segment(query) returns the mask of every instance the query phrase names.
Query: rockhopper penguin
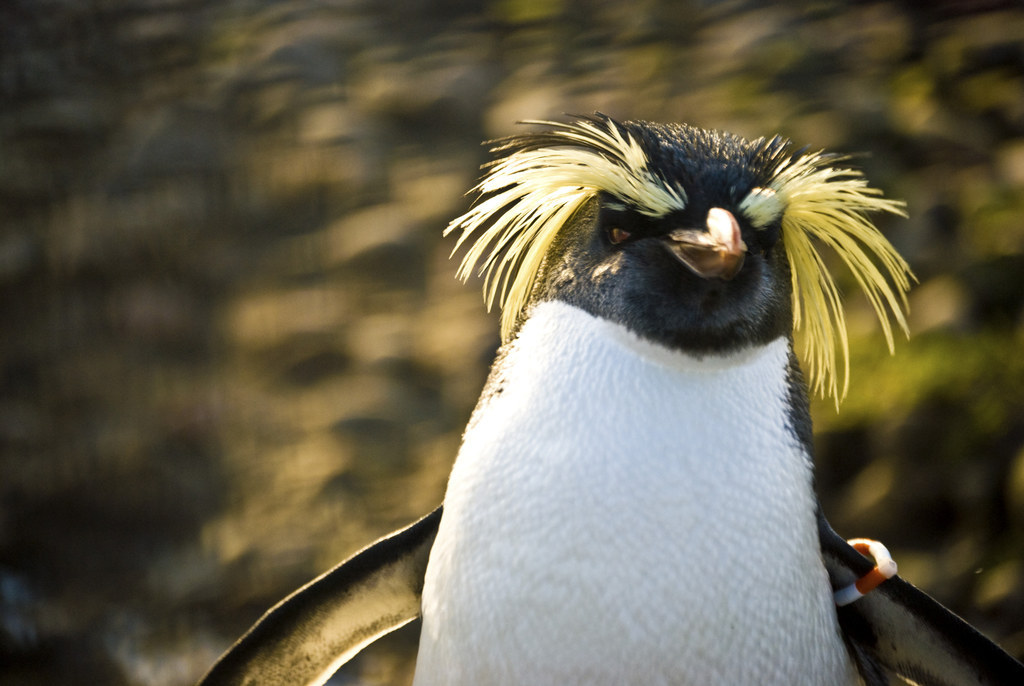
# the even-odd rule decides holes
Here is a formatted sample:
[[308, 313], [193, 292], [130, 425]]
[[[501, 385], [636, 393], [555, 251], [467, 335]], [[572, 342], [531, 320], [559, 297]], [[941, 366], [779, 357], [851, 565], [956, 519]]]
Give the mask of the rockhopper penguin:
[[[448, 484], [444, 506], [408, 528], [381, 540], [299, 590], [269, 611], [208, 673], [202, 684], [321, 684], [364, 645], [418, 616], [423, 618], [415, 686], [547, 685], [886, 684], [891, 676], [934, 685], [1024, 684], [1023, 666], [936, 602], [898, 577], [888, 559], [868, 560], [830, 529], [814, 495], [808, 389], [793, 349], [796, 329], [811, 391], [841, 397], [847, 385], [847, 345], [842, 302], [817, 246], [826, 244], [846, 263], [878, 314], [891, 349], [893, 320], [902, 331], [911, 270], [868, 218], [871, 212], [903, 213], [838, 156], [796, 149], [781, 138], [752, 140], [684, 125], [622, 122], [597, 114], [560, 123], [534, 122], [541, 130], [497, 141], [476, 205], [448, 227], [468, 248], [459, 274], [484, 273], [486, 300], [501, 303], [503, 344], [467, 429]], [[884, 547], [857, 546], [885, 559]]]

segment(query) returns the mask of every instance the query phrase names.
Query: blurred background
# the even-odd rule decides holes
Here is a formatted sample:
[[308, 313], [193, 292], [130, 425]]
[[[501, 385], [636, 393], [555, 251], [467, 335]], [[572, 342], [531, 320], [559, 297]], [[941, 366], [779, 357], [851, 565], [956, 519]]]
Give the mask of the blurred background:
[[[1024, 4], [998, 1], [817, 2], [806, 5], [700, 1], [348, 0], [5, 0], [0, 12], [0, 684], [187, 685], [277, 599], [370, 541], [434, 508], [498, 341], [496, 315], [484, 312], [478, 283], [458, 284], [441, 231], [465, 207], [486, 153], [480, 141], [515, 131], [516, 120], [601, 111], [620, 118], [680, 121], [754, 137], [782, 133], [800, 144], [854, 153], [874, 185], [909, 203], [910, 219], [882, 218], [882, 228], [913, 265], [920, 282], [911, 295], [913, 337], [891, 359], [865, 300], [848, 287], [853, 348], [851, 393], [838, 414], [830, 401], [817, 401], [818, 481], [826, 512], [841, 534], [881, 538], [894, 553], [902, 573], [1022, 657], [1024, 647]], [[334, 684], [408, 684], [418, 629], [413, 624], [368, 650], [334, 677]]]

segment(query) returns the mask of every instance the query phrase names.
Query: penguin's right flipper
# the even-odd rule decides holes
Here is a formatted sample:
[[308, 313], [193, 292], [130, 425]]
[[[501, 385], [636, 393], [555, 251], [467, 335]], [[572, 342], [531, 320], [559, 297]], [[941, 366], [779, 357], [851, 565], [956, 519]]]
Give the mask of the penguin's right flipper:
[[296, 591], [272, 608], [218, 660], [198, 686], [240, 686], [247, 685], [278, 686], [318, 686], [326, 682], [335, 671], [368, 644], [419, 616], [425, 570], [443, 510], [439, 506], [435, 511], [408, 527], [378, 541]]
[[[886, 673], [894, 674], [920, 686], [1005, 686], [1024, 683], [1024, 666], [973, 627], [925, 593], [895, 575], [858, 600], [837, 609], [840, 626], [866, 683], [870, 686], [887, 683]], [[868, 573], [874, 565], [833, 531], [823, 517], [819, 515], [819, 533], [824, 560], [834, 587], [839, 588]]]

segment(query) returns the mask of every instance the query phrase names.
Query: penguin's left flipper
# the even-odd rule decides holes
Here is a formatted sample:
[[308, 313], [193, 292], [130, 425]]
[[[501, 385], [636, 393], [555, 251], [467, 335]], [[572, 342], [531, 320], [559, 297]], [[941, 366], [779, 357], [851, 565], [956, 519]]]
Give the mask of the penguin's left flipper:
[[327, 681], [335, 671], [368, 644], [419, 616], [425, 570], [441, 517], [443, 508], [438, 509], [411, 525], [378, 541], [296, 591], [272, 608], [222, 656], [199, 682], [199, 686], [241, 686], [246, 685], [277, 686], [320, 685]]
[[[870, 686], [889, 683], [886, 674], [893, 674], [923, 686], [1005, 686], [1011, 684], [1024, 684], [1024, 666], [966, 622], [925, 593], [896, 575], [851, 604], [837, 608], [840, 626], [866, 683]], [[824, 560], [834, 589], [846, 586], [870, 571], [874, 565], [831, 529], [824, 517], [819, 517], [819, 534]]]

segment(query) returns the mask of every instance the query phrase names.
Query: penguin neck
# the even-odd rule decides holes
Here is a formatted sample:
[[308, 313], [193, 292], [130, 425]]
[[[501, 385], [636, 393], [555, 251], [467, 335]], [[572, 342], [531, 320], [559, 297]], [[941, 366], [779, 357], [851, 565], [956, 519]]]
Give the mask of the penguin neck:
[[[694, 352], [670, 347], [642, 336], [623, 325], [590, 314], [582, 309], [558, 300], [550, 300], [533, 304], [528, 318], [522, 323], [515, 338], [500, 349], [478, 404], [474, 418], [496, 393], [500, 393], [511, 377], [537, 379], [553, 388], [566, 387], [578, 392], [588, 384], [588, 379], [565, 385], [561, 375], [570, 374], [573, 366], [592, 369], [589, 382], [601, 383], [600, 373], [611, 357], [633, 360], [641, 370], [663, 378], [666, 373], [676, 382], [688, 380], [699, 385], [701, 392], [723, 387], [712, 375], [739, 380], [749, 373], [750, 388], [735, 387], [733, 400], [751, 399], [769, 378], [775, 383], [769, 391], [768, 406], [782, 408], [785, 424], [807, 454], [812, 455], [812, 430], [808, 399], [803, 375], [793, 350], [791, 337], [781, 336], [767, 343], [742, 345], [725, 352]], [[765, 411], [766, 403], [751, 401], [754, 411]], [[637, 389], [649, 398], [654, 398], [656, 390]]]
[[[624, 327], [557, 300], [537, 304], [516, 338], [500, 356], [467, 430], [450, 486], [459, 486], [455, 476], [468, 471], [526, 475], [563, 483], [574, 490], [609, 488], [598, 499], [626, 500], [644, 492], [661, 492], [718, 510], [714, 500], [743, 494], [736, 503], [752, 513], [776, 505], [815, 531], [809, 420], [803, 423], [800, 404], [806, 397], [794, 389], [791, 343], [787, 337], [722, 354], [692, 355], [645, 340]], [[798, 493], [807, 511], [794, 507], [790, 496]]]
[[[774, 353], [776, 359], [781, 348], [787, 347], [788, 341], [780, 337], [765, 345], [742, 345], [733, 350], [724, 352], [691, 352], [684, 350], [671, 348], [643, 337], [620, 325], [601, 318], [595, 318], [593, 324], [596, 336], [605, 336], [619, 345], [651, 363], [688, 374], [697, 373], [704, 374], [724, 371], [758, 363], [758, 359]], [[771, 365], [775, 361], [774, 357], [766, 362]], [[542, 318], [546, 318], [546, 313], [542, 313]]]

